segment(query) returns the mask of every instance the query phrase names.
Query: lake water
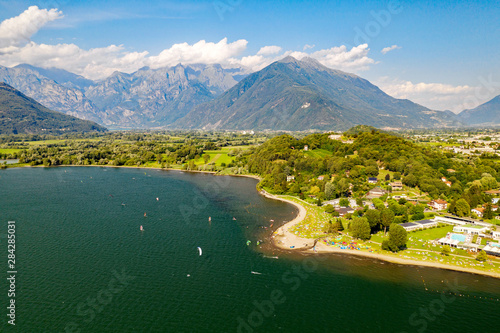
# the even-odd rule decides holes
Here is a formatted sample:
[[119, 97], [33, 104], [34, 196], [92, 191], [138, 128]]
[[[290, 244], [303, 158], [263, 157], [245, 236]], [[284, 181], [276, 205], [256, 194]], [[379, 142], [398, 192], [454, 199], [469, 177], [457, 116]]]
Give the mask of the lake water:
[[[274, 228], [295, 216], [296, 208], [262, 197], [255, 190], [256, 181], [252, 179], [155, 170], [84, 167], [60, 168], [21, 168], [0, 170], [0, 245], [2, 249], [0, 297], [2, 311], [1, 332], [363, 332], [498, 332], [500, 307], [500, 280], [482, 276], [421, 267], [396, 265], [358, 257], [337, 255], [304, 255], [276, 250], [267, 241], [257, 247], [257, 240], [266, 241], [271, 233], [270, 220], [275, 220]], [[7, 221], [16, 221], [16, 327], [7, 325], [7, 260], [6, 245]]]

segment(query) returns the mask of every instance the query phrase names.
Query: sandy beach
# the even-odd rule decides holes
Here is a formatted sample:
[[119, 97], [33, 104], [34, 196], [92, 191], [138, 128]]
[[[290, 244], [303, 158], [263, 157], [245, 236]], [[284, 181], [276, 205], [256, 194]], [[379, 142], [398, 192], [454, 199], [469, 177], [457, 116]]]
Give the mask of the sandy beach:
[[444, 264], [436, 262], [428, 262], [402, 258], [383, 254], [358, 250], [342, 249], [333, 246], [329, 246], [321, 241], [317, 242], [314, 250], [312, 247], [314, 243], [314, 239], [301, 238], [288, 230], [302, 221], [306, 217], [307, 211], [302, 205], [270, 194], [261, 190], [261, 194], [269, 198], [289, 203], [300, 209], [298, 215], [292, 220], [275, 230], [272, 239], [275, 246], [280, 249], [292, 251], [304, 251], [314, 253], [331, 253], [352, 255], [365, 257], [384, 261], [399, 264], [418, 266], [423, 266], [456, 271], [483, 275], [498, 278], [500, 278], [500, 273], [494, 272], [488, 272], [472, 268], [468, 268]]

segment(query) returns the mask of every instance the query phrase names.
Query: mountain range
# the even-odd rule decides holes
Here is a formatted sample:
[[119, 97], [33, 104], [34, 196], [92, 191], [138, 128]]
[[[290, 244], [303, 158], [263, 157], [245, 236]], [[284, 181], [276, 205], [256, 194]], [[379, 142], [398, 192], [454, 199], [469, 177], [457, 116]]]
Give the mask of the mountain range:
[[482, 125], [487, 126], [496, 125], [500, 124], [500, 95], [499, 95], [487, 102], [473, 109], [468, 109], [463, 111], [458, 115], [458, 119], [464, 123], [470, 125]]
[[55, 111], [50, 110], [33, 99], [26, 96], [9, 85], [4, 83], [0, 82], [0, 134], [57, 134], [73, 132], [88, 132], [92, 131], [105, 132], [105, 128], [93, 122], [87, 120], [83, 120]]
[[[240, 69], [226, 69], [219, 65], [184, 65], [155, 69], [145, 67], [131, 74], [116, 72], [104, 80], [93, 81], [61, 69], [53, 68], [45, 69], [23, 64], [10, 68], [0, 66], [0, 79], [51, 109], [84, 119], [90, 120], [114, 129], [143, 129], [147, 128], [293, 130], [343, 130], [358, 124], [372, 125], [381, 128], [413, 128], [444, 127], [481, 124], [499, 124], [498, 113], [498, 100], [486, 106], [464, 111], [460, 116], [448, 111], [435, 111], [407, 100], [393, 98], [368, 81], [356, 75], [328, 68], [311, 58], [298, 59], [287, 57], [249, 75], [244, 75]], [[477, 116], [484, 114], [483, 119], [479, 122]]]
[[407, 100], [396, 99], [386, 94], [368, 81], [353, 74], [327, 68], [314, 59], [306, 58], [300, 61], [292, 57], [287, 57], [247, 77], [216, 99], [196, 107], [185, 116], [174, 123], [172, 127], [214, 129], [249, 129], [302, 130], [306, 129], [329, 130], [344, 130], [358, 124], [367, 124], [382, 128], [442, 127], [458, 125], [453, 116], [448, 113], [432, 110]]

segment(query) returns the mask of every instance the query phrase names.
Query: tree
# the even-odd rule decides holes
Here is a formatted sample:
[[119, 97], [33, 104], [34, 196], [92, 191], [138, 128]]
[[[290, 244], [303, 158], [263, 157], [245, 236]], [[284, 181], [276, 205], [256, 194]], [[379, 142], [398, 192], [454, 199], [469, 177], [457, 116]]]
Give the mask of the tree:
[[368, 220], [370, 227], [372, 230], [376, 228], [376, 227], [380, 222], [380, 210], [370, 209], [365, 213], [364, 217]]
[[406, 247], [407, 239], [407, 232], [401, 225], [393, 223], [390, 225], [389, 234], [389, 245], [390, 249], [394, 252], [398, 252], [398, 251], [403, 249]]
[[384, 203], [380, 198], [375, 198], [371, 200], [373, 201], [372, 202], [376, 209], [379, 210], [383, 210], [385, 208]]
[[336, 221], [334, 224], [330, 219], [327, 226], [327, 233], [334, 234], [336, 234], [338, 231], [338, 227]]
[[391, 210], [386, 208], [387, 209], [383, 209], [380, 214], [380, 222], [381, 224], [384, 228], [384, 236], [386, 233], [387, 227], [389, 227], [394, 221], [394, 214]]
[[446, 255], [444, 256], [448, 256], [451, 252], [451, 249], [449, 245], [444, 245], [441, 250], [441, 254]]
[[483, 218], [486, 219], [492, 219], [493, 217], [492, 205], [489, 201], [486, 205], [483, 215]]
[[339, 202], [339, 205], [342, 207], [348, 207], [349, 205], [350, 204], [348, 199], [346, 198], [341, 198]]
[[312, 186], [309, 192], [311, 195], [315, 195], [319, 193], [320, 192], [320, 188], [317, 186]]
[[350, 225], [350, 227], [351, 233], [354, 238], [358, 238], [363, 240], [367, 240], [370, 239], [370, 227], [368, 222], [366, 218], [362, 217], [354, 217]]
[[326, 213], [330, 213], [330, 214], [334, 212], [335, 210], [334, 206], [330, 204], [328, 204], [327, 206], [326, 204], [325, 211]]
[[477, 260], [483, 262], [481, 261], [486, 261], [488, 258], [486, 252], [483, 250], [481, 250], [477, 256], [476, 259]]
[[455, 214], [461, 217], [469, 216], [470, 214], [470, 206], [465, 199], [459, 199], [455, 204]]
[[385, 177], [385, 181], [389, 181], [391, 178], [390, 174], [388, 172]]
[[325, 185], [325, 195], [326, 199], [332, 199], [335, 195], [335, 185], [331, 182], [327, 182]]
[[370, 165], [366, 167], [365, 172], [368, 176], [370, 176], [374, 177], [378, 176], [379, 172], [379, 170], [376, 164], [374, 165]]
[[339, 231], [343, 231], [344, 229], [342, 221], [339, 217], [336, 221], [337, 229]]
[[338, 183], [338, 190], [341, 195], [345, 195], [349, 189], [349, 182], [346, 178], [342, 178]]
[[210, 159], [210, 155], [206, 154], [204, 156], [203, 154], [204, 164], [207, 164]]

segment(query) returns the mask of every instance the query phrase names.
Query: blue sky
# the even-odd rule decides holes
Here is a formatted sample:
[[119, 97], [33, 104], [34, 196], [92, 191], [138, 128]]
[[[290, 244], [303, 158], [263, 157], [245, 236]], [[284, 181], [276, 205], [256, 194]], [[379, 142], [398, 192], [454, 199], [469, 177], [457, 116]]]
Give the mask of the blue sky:
[[[191, 1], [114, 1], [45, 0], [37, 1], [0, 1], [0, 65], [12, 66], [22, 61], [43, 67], [60, 67], [94, 79], [99, 79], [115, 70], [131, 72], [145, 65], [156, 67], [171, 65], [177, 62], [218, 62], [226, 66], [244, 66], [251, 70], [257, 70], [283, 56], [290, 54], [299, 57], [311, 55], [327, 66], [355, 73], [371, 81], [393, 96], [401, 98], [409, 98], [428, 107], [458, 111], [487, 101], [500, 93], [500, 7], [497, 1], [254, 1], [245, 0]], [[35, 22], [32, 29], [21, 34], [11, 31], [26, 22]], [[40, 10], [57, 8], [57, 12], [40, 12]], [[5, 19], [18, 20], [7, 26]], [[37, 6], [38, 10], [27, 11], [30, 6]], [[393, 46], [385, 54], [380, 51]], [[265, 45], [275, 47], [261, 50]]]

